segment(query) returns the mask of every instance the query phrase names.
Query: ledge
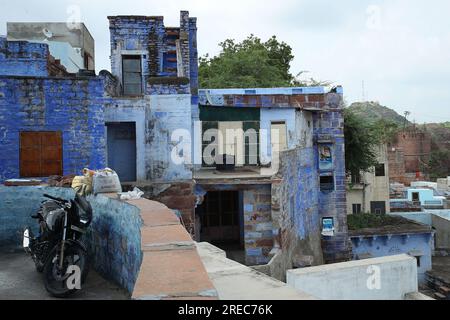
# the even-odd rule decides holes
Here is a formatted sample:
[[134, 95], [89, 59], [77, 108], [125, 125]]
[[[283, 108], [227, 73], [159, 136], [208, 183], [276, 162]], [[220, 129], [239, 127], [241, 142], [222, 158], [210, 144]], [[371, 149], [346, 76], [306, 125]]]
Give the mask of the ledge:
[[[132, 295], [132, 299], [145, 300], [199, 299], [204, 300], [217, 299], [217, 292], [210, 279], [195, 247], [195, 243], [182, 225], [175, 213], [166, 206], [158, 202], [145, 199], [125, 201], [138, 208], [142, 219], [141, 234], [141, 240], [142, 262]], [[118, 200], [116, 194], [106, 194], [110, 198]]]

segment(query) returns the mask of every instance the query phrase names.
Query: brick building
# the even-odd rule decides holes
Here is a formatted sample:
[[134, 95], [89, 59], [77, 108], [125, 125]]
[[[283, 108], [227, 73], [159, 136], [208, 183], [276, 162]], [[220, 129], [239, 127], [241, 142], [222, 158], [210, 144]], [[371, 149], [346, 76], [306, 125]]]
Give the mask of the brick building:
[[431, 137], [430, 133], [422, 130], [414, 125], [413, 125], [398, 133], [394, 141], [388, 147], [389, 171], [389, 176], [392, 183], [397, 182], [409, 185], [412, 181], [429, 179], [427, 171], [429, 163], [431, 151]]

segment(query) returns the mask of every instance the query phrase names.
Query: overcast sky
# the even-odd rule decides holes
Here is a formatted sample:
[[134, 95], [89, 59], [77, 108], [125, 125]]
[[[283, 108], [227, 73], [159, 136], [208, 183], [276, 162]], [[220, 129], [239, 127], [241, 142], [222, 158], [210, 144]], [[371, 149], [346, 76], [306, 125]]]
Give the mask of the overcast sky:
[[295, 57], [291, 72], [295, 74], [303, 70], [311, 71], [310, 75], [322, 80], [330, 80], [343, 86], [347, 103], [359, 101], [364, 97], [390, 107], [402, 114], [406, 110], [411, 111], [410, 119], [419, 122], [433, 122], [450, 121], [450, 1], [444, 0], [425, 1], [421, 0], [348, 0], [344, 1], [316, 0], [283, 0], [273, 1], [239, 0], [214, 1], [210, 0], [53, 0], [0, 0], [0, 34], [6, 34], [6, 21], [66, 21], [75, 13], [74, 8], [80, 8], [82, 22], [86, 24], [96, 41], [96, 62], [97, 72], [103, 69], [110, 69], [108, 15], [164, 15], [166, 26], [179, 26], [179, 10], [190, 10], [190, 15], [198, 18], [198, 48], [201, 55], [208, 53], [212, 55], [219, 53], [218, 43], [227, 38], [241, 40], [252, 33], [264, 40], [274, 35], [292, 46]]

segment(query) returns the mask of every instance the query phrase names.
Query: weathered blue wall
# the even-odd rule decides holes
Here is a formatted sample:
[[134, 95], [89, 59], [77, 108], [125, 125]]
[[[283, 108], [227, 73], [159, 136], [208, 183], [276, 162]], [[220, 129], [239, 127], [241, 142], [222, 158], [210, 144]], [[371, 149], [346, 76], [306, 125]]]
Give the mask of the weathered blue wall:
[[189, 20], [189, 41], [190, 63], [190, 77], [191, 93], [192, 95], [191, 100], [191, 104], [198, 107], [198, 65], [198, 61], [197, 38], [197, 18], [192, 18], [192, 16]]
[[320, 162], [318, 148], [321, 142], [331, 145], [331, 150], [333, 161], [333, 166], [332, 170], [326, 171], [319, 171], [319, 175], [333, 173], [335, 187], [333, 192], [319, 192], [319, 217], [334, 217], [335, 235], [332, 237], [324, 237], [322, 243], [322, 247], [324, 254], [324, 258], [326, 262], [336, 262], [348, 260], [350, 251], [348, 239], [346, 201], [346, 180], [345, 157], [344, 123], [342, 102], [343, 98], [341, 93], [329, 93], [324, 96], [323, 102], [328, 110], [328, 112], [314, 114], [314, 122], [315, 158], [316, 163]]
[[89, 252], [93, 266], [101, 275], [116, 282], [131, 293], [132, 292], [138, 275], [142, 260], [141, 243], [141, 233], [140, 228], [142, 224], [142, 220], [140, 216], [140, 211], [137, 207], [100, 195], [94, 197], [92, 196], [88, 198], [93, 208], [93, 220], [86, 238]]
[[284, 252], [290, 262], [294, 255], [309, 256], [313, 257], [313, 264], [322, 264], [322, 252], [320, 242], [319, 197], [319, 190], [317, 164], [315, 160], [313, 147], [305, 148], [298, 147], [281, 153], [280, 161], [281, 161], [280, 169], [272, 186], [272, 216], [274, 223], [274, 235], [278, 245]]
[[75, 197], [72, 189], [43, 187], [7, 187], [0, 185], [0, 246], [6, 246], [14, 248], [18, 248], [22, 246], [23, 234], [23, 229], [29, 225], [36, 236], [39, 230], [37, 220], [30, 217], [31, 215], [36, 213], [40, 206], [41, 202], [46, 199], [42, 195], [46, 193], [58, 197], [67, 199]]
[[244, 228], [245, 254], [246, 252], [245, 261], [247, 265], [256, 265], [265, 264], [269, 262], [271, 258], [270, 253], [273, 248], [273, 226], [271, 220], [271, 184], [266, 185], [261, 185], [249, 186], [243, 190], [243, 210]]
[[420, 266], [417, 267], [419, 281], [422, 282], [425, 280], [425, 272], [432, 269], [432, 252], [434, 245], [434, 238], [432, 232], [427, 233], [416, 233], [385, 235], [377, 235], [361, 237], [351, 237], [352, 245], [352, 252], [355, 260], [360, 256], [367, 257], [368, 253], [372, 258], [401, 254], [403, 253], [408, 254], [412, 253], [416, 254], [420, 252], [422, 255], [420, 258]]
[[[193, 92], [193, 104], [196, 100], [198, 83], [196, 19], [189, 17], [188, 11], [180, 11], [180, 28], [165, 28], [163, 16], [109, 16], [111, 47], [111, 66], [112, 74], [118, 77], [120, 83], [122, 76], [122, 56], [127, 54], [140, 55], [142, 59], [142, 72], [144, 83], [144, 94], [188, 94]], [[148, 83], [149, 79], [153, 79], [157, 77], [185, 78], [189, 82], [182, 84], [178, 83], [158, 85]]]
[[63, 174], [79, 174], [84, 167], [98, 169], [105, 166], [105, 155], [106, 151], [104, 118], [103, 81], [99, 78], [48, 78], [6, 77], [0, 75], [0, 181], [11, 178], [19, 178], [20, 131], [61, 131], [63, 143]]
[[165, 27], [163, 17], [159, 16], [115, 16], [109, 17], [111, 40], [111, 61], [112, 73], [118, 81], [119, 87], [122, 80], [122, 55], [141, 55], [142, 63], [143, 97], [124, 97], [119, 90], [111, 90], [116, 92], [106, 103], [106, 122], [133, 121], [140, 130], [137, 134], [137, 180], [170, 181], [188, 180], [192, 179], [192, 173], [189, 164], [175, 164], [171, 158], [172, 149], [179, 143], [171, 141], [172, 134], [177, 128], [189, 133], [193, 133], [191, 112], [198, 113], [198, 105], [191, 105], [197, 101], [198, 80], [196, 22], [196, 18], [190, 18], [188, 11], [180, 11], [180, 28], [171, 28]]
[[29, 76], [44, 77], [48, 75], [47, 64], [49, 53], [48, 46], [44, 44], [30, 43], [23, 41], [7, 41], [5, 37], [0, 37], [0, 75], [23, 76]]

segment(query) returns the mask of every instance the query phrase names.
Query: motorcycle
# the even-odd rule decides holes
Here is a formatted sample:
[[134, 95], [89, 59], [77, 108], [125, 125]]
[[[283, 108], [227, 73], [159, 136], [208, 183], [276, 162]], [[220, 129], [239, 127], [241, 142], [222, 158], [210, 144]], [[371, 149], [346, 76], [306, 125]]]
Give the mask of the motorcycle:
[[43, 196], [49, 199], [43, 201], [37, 213], [31, 217], [38, 220], [39, 226], [39, 235], [35, 238], [30, 227], [24, 228], [23, 239], [23, 246], [25, 250], [34, 260], [37, 271], [44, 274], [44, 282], [46, 290], [55, 297], [67, 297], [80, 289], [85, 280], [89, 270], [87, 250], [81, 239], [86, 232], [92, 220], [92, 208], [88, 201], [83, 197], [77, 194], [73, 200], [66, 200], [45, 194]]

